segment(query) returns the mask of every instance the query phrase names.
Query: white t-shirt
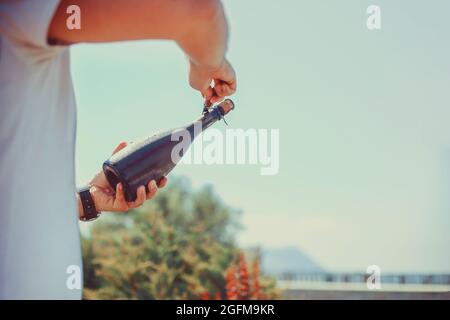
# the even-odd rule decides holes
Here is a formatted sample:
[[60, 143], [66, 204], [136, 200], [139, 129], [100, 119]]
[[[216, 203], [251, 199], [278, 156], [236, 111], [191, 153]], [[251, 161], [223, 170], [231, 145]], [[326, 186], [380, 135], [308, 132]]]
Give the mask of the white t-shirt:
[[77, 269], [82, 268], [77, 207], [75, 195], [74, 162], [76, 111], [74, 95], [70, 72], [68, 47], [47, 45], [48, 27], [59, 1], [55, 0], [8, 0], [0, 2], [0, 299], [81, 299], [81, 288], [77, 288]]

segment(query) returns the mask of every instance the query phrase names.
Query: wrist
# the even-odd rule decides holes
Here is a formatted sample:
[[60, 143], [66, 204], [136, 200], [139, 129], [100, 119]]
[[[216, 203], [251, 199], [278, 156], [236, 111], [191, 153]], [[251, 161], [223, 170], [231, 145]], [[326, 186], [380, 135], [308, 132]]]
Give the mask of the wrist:
[[89, 221], [94, 220], [99, 217], [100, 213], [95, 203], [95, 201], [91, 191], [93, 187], [90, 185], [82, 188], [78, 190], [77, 197], [78, 204], [79, 210], [79, 214], [80, 220], [85, 221]]
[[99, 200], [99, 188], [94, 185], [95, 186], [91, 186], [89, 190], [90, 193], [94, 203], [95, 209], [99, 212], [103, 211], [104, 209], [101, 204]]
[[80, 196], [78, 192], [76, 194], [76, 198], [78, 207], [79, 219], [82, 220], [84, 219], [84, 210]]
[[189, 62], [190, 68], [194, 68], [201, 72], [202, 72], [206, 74], [211, 74], [216, 72], [220, 70], [223, 66], [225, 62], [225, 58], [223, 57], [222, 59], [217, 61], [206, 64], [207, 63], [199, 63], [189, 58]]

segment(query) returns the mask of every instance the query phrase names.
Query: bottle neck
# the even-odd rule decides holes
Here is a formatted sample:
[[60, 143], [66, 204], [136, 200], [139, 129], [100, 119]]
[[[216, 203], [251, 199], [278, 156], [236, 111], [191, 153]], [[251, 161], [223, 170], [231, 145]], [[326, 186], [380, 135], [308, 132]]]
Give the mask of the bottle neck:
[[199, 134], [208, 128], [213, 124], [223, 118], [223, 112], [220, 107], [216, 107], [211, 110], [207, 113], [205, 113], [201, 116], [195, 121], [186, 128], [190, 133], [192, 140], [196, 138]]
[[215, 107], [210, 111], [206, 113], [205, 113], [196, 121], [201, 121], [202, 125], [202, 130], [206, 129], [214, 123], [222, 119], [223, 117], [223, 112], [219, 107]]

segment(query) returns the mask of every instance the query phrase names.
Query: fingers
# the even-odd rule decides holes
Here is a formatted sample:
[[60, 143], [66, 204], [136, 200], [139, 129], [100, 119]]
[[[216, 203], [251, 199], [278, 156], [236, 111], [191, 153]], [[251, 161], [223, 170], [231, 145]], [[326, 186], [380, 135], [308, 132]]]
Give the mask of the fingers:
[[122, 202], [126, 202], [125, 200], [123, 188], [122, 183], [118, 183], [116, 186], [116, 193], [115, 197], [117, 202], [122, 203]]
[[215, 93], [219, 96], [224, 97], [234, 94], [235, 90], [235, 86], [232, 85], [234, 84], [226, 83], [228, 82], [218, 80], [215, 85], [214, 88]]
[[148, 187], [149, 192], [147, 194], [147, 200], [149, 200], [153, 198], [156, 194], [158, 190], [158, 188], [162, 188], [166, 185], [167, 181], [167, 179], [166, 177], [162, 177], [157, 183], [153, 180], [149, 182]]
[[144, 186], [140, 186], [137, 190], [137, 196], [136, 200], [132, 202], [128, 202], [128, 207], [133, 208], [134, 208], [138, 207], [142, 205], [146, 199], [146, 193], [145, 188]]
[[158, 182], [158, 188], [163, 188], [166, 184], [167, 183], [167, 179], [166, 177], [162, 177]]
[[136, 200], [131, 202], [127, 202], [125, 198], [124, 193], [123, 187], [121, 183], [119, 183], [116, 187], [115, 205], [115, 209], [121, 211], [125, 211], [131, 208], [135, 208], [141, 206], [144, 202], [146, 198], [146, 193], [145, 188], [144, 186], [140, 186], [137, 190], [137, 196]]
[[202, 95], [206, 102], [210, 102], [211, 99], [213, 95], [214, 94], [213, 89], [212, 87], [208, 87], [207, 89], [201, 92]]
[[147, 192], [146, 199], [148, 200], [152, 199], [155, 195], [158, 189], [156, 182], [153, 180], [148, 183], [148, 189], [149, 191]]
[[226, 96], [230, 96], [234, 94], [237, 86], [236, 81], [236, 75], [234, 69], [227, 60], [223, 66], [223, 67], [218, 73], [213, 76], [214, 82], [214, 91], [217, 97], [213, 100], [219, 100], [217, 99], [223, 100]]
[[227, 63], [224, 71], [214, 77], [214, 86], [212, 90], [213, 94], [209, 100], [211, 104], [214, 104], [222, 101], [225, 97], [233, 95], [236, 91], [237, 84], [236, 83], [236, 76], [234, 71], [231, 66]]
[[113, 154], [113, 155], [121, 150], [127, 146], [127, 143], [125, 142], [121, 142], [114, 150], [112, 154]]
[[124, 191], [122, 183], [118, 183], [116, 186], [116, 192], [113, 206], [112, 211], [127, 211], [128, 209], [140, 207], [146, 200], [150, 200], [157, 194], [158, 188], [162, 188], [166, 185], [167, 181], [167, 177], [162, 177], [157, 184], [155, 180], [150, 181], [147, 186], [149, 191], [147, 193], [145, 187], [141, 186], [137, 189], [136, 193], [137, 195], [136, 200], [131, 202], [127, 202], [125, 198]]
[[235, 93], [235, 89], [232, 88], [228, 83], [218, 80], [217, 79], [216, 83], [213, 88], [209, 88], [213, 94], [209, 95], [209, 99], [208, 100], [205, 96], [205, 101], [207, 101], [209, 105], [215, 104], [220, 102], [225, 99], [225, 97], [233, 95]]
[[205, 100], [205, 105], [208, 107], [213, 104], [220, 102], [226, 97], [234, 94], [236, 90], [236, 75], [234, 70], [230, 63], [226, 60], [218, 70], [212, 70], [203, 68], [190, 61], [189, 82], [191, 87], [199, 91]]
[[126, 211], [128, 208], [125, 198], [124, 193], [123, 187], [122, 183], [118, 183], [116, 186], [116, 190], [113, 207], [113, 211]]

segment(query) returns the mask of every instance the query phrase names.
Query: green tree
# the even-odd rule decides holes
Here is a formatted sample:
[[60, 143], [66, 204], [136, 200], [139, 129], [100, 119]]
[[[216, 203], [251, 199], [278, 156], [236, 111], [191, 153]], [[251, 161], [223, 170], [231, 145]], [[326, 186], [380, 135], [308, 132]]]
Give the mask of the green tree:
[[198, 190], [193, 190], [188, 180], [172, 177], [169, 185], [145, 206], [128, 214], [105, 215], [93, 224], [89, 234], [82, 237], [85, 285], [84, 295], [86, 299], [197, 299], [206, 293], [215, 297], [226, 297], [225, 273], [238, 254], [238, 250], [234, 238], [239, 226], [238, 221], [239, 211], [224, 204], [210, 185]]

